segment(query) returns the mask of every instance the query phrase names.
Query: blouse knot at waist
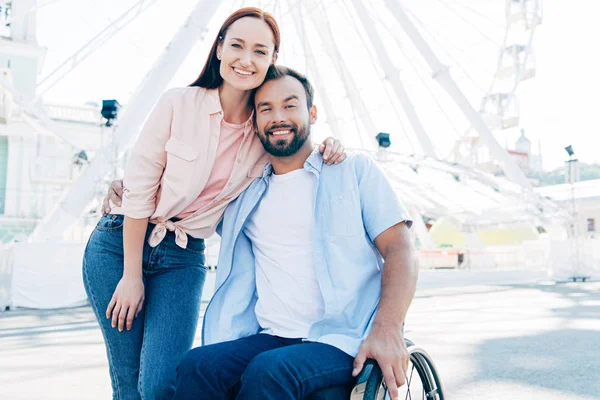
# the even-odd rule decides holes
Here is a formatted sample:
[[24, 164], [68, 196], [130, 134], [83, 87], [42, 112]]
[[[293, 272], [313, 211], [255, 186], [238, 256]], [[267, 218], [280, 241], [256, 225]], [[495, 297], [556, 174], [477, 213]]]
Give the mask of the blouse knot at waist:
[[152, 247], [156, 247], [160, 243], [161, 243], [165, 236], [167, 231], [175, 232], [175, 241], [178, 246], [185, 249], [187, 247], [188, 239], [187, 235], [179, 225], [175, 222], [171, 220], [161, 221], [156, 221], [154, 220], [149, 222], [151, 222], [156, 224], [151, 233], [149, 239], [149, 245]]

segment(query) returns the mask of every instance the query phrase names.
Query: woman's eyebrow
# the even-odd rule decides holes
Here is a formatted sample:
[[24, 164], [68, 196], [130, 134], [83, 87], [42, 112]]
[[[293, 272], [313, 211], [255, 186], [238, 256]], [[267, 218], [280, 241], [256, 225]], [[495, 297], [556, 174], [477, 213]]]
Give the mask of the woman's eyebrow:
[[[243, 39], [239, 38], [231, 38], [231, 40], [235, 40], [245, 44], [245, 41]], [[263, 47], [268, 49], [269, 48], [268, 46], [263, 44], [258, 43], [254, 45], [258, 47]]]

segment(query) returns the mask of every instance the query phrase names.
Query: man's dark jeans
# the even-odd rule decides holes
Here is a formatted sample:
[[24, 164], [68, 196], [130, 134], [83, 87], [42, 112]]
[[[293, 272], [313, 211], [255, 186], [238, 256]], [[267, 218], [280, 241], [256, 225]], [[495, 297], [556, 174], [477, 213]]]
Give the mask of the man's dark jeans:
[[348, 390], [348, 398], [354, 382], [352, 374], [354, 358], [334, 347], [326, 344], [310, 342], [304, 342], [300, 339], [288, 339], [265, 334], [258, 334], [245, 338], [196, 348], [189, 351], [178, 367], [175, 400], [194, 399], [282, 400], [301, 399], [320, 389], [333, 386], [346, 386]]

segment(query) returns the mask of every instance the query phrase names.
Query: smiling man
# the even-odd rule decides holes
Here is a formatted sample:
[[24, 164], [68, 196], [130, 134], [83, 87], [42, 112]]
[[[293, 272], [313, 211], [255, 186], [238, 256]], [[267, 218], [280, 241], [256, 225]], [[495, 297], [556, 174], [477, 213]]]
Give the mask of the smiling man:
[[393, 399], [397, 394], [397, 387], [404, 383], [409, 359], [401, 328], [415, 290], [417, 270], [408, 230], [411, 223], [382, 171], [366, 156], [355, 154], [343, 163], [323, 169], [323, 160], [311, 142], [311, 126], [317, 121], [317, 108], [312, 104], [313, 89], [305, 77], [286, 67], [270, 67], [264, 84], [254, 94], [257, 133], [270, 156], [270, 163], [263, 171], [252, 171], [258, 179], [236, 200], [229, 205], [224, 216], [215, 294], [206, 311], [203, 329], [203, 346], [190, 351], [179, 366], [175, 399], [303, 399], [308, 395], [325, 387], [346, 386], [349, 391], [366, 358], [374, 358], [379, 362]]

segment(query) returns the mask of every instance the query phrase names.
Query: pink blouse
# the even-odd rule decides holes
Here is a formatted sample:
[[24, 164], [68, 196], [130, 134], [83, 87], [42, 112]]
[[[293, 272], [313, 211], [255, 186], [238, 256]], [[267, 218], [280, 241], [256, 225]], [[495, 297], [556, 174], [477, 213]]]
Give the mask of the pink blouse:
[[244, 136], [244, 132], [245, 124], [230, 124], [223, 119], [221, 122], [221, 128], [216, 157], [218, 161], [218, 165], [214, 164], [205, 187], [202, 191], [197, 199], [192, 202], [183, 212], [176, 217], [182, 219], [191, 215], [204, 207], [217, 197], [223, 190], [228, 182], [234, 167], [237, 153]]
[[[113, 211], [137, 219], [150, 217], [150, 222], [157, 224], [149, 239], [150, 246], [156, 246], [164, 237], [167, 230], [175, 231], [177, 244], [185, 249], [188, 235], [197, 238], [208, 238], [214, 233], [228, 203], [234, 199], [257, 177], [261, 176], [268, 159], [261, 143], [254, 130], [250, 119], [242, 126], [223, 129], [223, 114], [217, 89], [207, 89], [196, 87], [170, 89], [163, 95], [148, 118], [132, 151], [123, 181], [124, 189], [122, 207], [113, 207]], [[184, 218], [175, 222], [171, 221], [173, 217]]]

